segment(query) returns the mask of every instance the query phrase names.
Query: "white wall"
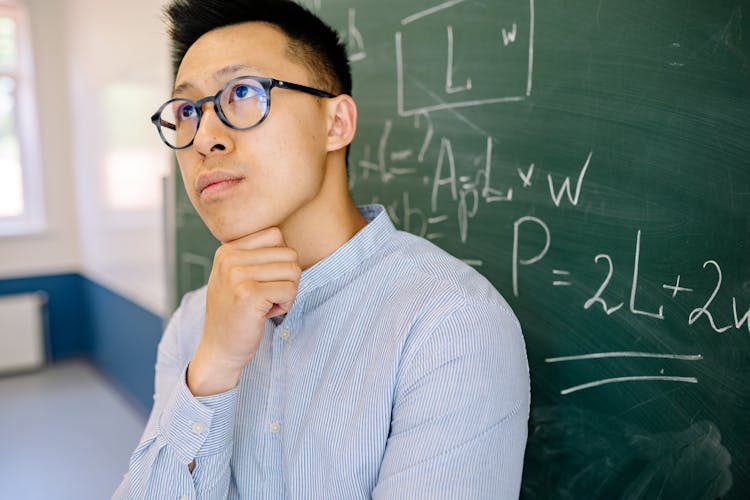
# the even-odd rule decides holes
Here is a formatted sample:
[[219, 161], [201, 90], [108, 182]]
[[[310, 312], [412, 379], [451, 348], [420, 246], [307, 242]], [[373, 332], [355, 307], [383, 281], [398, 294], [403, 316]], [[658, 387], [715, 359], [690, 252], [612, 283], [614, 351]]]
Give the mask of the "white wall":
[[84, 274], [159, 314], [167, 313], [164, 232], [162, 210], [162, 177], [167, 174], [172, 156], [159, 139], [148, 118], [168, 96], [170, 88], [169, 50], [161, 15], [162, 0], [103, 1], [99, 0], [66, 0], [66, 10], [68, 69], [72, 114], [73, 145], [72, 158], [75, 166], [80, 248]]
[[0, 277], [21, 276], [78, 271], [157, 314], [163, 315], [168, 312], [162, 196], [162, 177], [168, 173], [173, 156], [161, 143], [149, 119], [153, 111], [168, 97], [170, 89], [169, 50], [161, 13], [164, 0], [24, 0], [29, 8], [34, 38], [38, 107], [48, 229], [41, 235], [0, 239]]

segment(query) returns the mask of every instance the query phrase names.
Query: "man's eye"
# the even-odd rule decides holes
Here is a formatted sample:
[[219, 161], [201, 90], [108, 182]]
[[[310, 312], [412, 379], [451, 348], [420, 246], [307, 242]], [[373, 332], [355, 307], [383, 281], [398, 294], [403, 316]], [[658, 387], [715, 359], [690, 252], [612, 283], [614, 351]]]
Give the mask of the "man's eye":
[[179, 120], [186, 120], [192, 118], [196, 113], [195, 107], [190, 104], [184, 104], [179, 107], [176, 115]]
[[242, 99], [247, 97], [251, 93], [250, 89], [248, 85], [238, 85], [236, 86], [235, 86], [233, 94], [235, 98]]
[[262, 98], [263, 90], [248, 84], [238, 83], [237, 85], [233, 86], [230, 93], [230, 97], [229, 102], [248, 99], [254, 99]]

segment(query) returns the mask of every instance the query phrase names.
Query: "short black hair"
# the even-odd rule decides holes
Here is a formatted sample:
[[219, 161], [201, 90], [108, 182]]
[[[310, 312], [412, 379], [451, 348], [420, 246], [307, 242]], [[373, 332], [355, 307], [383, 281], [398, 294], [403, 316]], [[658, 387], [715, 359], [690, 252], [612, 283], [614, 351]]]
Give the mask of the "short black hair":
[[164, 10], [172, 46], [172, 60], [174, 76], [188, 49], [205, 33], [221, 27], [248, 22], [266, 22], [274, 25], [287, 35], [290, 41], [287, 51], [290, 56], [297, 59], [309, 69], [314, 85], [333, 94], [352, 94], [351, 70], [345, 48], [336, 31], [325, 23], [311, 11], [291, 0], [173, 0]]

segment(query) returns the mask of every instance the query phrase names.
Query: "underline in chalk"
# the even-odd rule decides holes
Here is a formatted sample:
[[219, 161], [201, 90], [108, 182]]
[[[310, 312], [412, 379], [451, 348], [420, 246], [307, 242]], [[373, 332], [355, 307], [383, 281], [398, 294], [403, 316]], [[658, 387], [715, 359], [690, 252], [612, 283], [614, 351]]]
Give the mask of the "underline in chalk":
[[616, 383], [636, 381], [666, 381], [692, 383], [698, 383], [698, 379], [694, 377], [683, 377], [661, 376], [632, 376], [628, 377], [622, 377], [605, 379], [592, 382], [575, 386], [562, 390], [561, 394], [566, 395], [574, 392], [599, 386], [607, 384]]
[[691, 355], [663, 354], [639, 352], [604, 352], [600, 353], [594, 353], [581, 355], [547, 358], [546, 357], [545, 362], [549, 363], [581, 360], [607, 358], [632, 357], [647, 358], [674, 359], [688, 361], [698, 361], [703, 359], [703, 356], [699, 354]]

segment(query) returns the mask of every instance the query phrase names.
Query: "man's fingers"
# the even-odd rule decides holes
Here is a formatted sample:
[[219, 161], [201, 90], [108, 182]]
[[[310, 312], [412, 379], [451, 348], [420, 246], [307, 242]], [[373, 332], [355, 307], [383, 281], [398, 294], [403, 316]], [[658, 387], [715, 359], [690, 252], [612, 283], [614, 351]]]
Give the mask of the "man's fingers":
[[265, 317], [269, 318], [281, 314], [288, 312], [290, 310], [296, 296], [298, 288], [298, 283], [293, 281], [276, 281], [265, 283], [255, 283], [256, 294], [253, 298], [258, 298], [262, 297], [263, 303], [263, 310]]
[[236, 285], [248, 281], [263, 283], [281, 281], [298, 282], [302, 272], [300, 266], [295, 262], [273, 262], [254, 265], [237, 266], [232, 268], [230, 279], [232, 284]]

